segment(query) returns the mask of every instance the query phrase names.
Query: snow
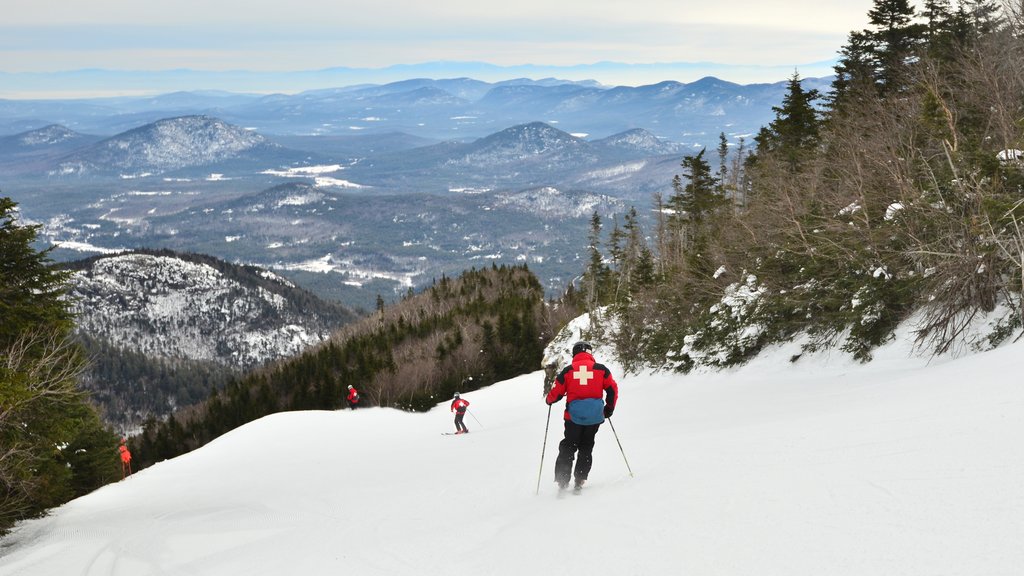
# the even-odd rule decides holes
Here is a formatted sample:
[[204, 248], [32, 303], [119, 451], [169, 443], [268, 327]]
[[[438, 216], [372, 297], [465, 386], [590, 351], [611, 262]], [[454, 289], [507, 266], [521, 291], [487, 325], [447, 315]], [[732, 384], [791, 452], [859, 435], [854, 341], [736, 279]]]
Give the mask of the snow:
[[[359, 267], [350, 260], [346, 259], [340, 259], [329, 253], [321, 257], [295, 263], [277, 263], [272, 267], [284, 270], [298, 270], [317, 273], [338, 273], [347, 276], [349, 281], [356, 282], [358, 278], [368, 280], [383, 279], [395, 282], [405, 288], [413, 287], [415, 279], [423, 273], [418, 270], [407, 272], [391, 272]], [[362, 282], [348, 285], [362, 286]]]
[[547, 410], [541, 398], [542, 372], [530, 374], [462, 395], [472, 403], [468, 436], [441, 436], [454, 428], [446, 399], [429, 413], [413, 414], [378, 408], [282, 413], [253, 422], [188, 455], [166, 461], [57, 509], [47, 518], [26, 522], [0, 544], [0, 576], [189, 574], [410, 575], [416, 576], [557, 574], [597, 576], [693, 574], [706, 575], [1017, 575], [1024, 564], [1024, 418], [1024, 388], [1018, 379], [1024, 342], [956, 359], [911, 357], [906, 332], [863, 366], [834, 351], [788, 361], [799, 349], [796, 342], [774, 349], [741, 368], [687, 375], [648, 372], [627, 376], [611, 361], [622, 399], [612, 421], [635, 477], [630, 476], [610, 425], [599, 430], [590, 480], [582, 495], [558, 498], [552, 481], [562, 404], [551, 415], [539, 495], [535, 495]]
[[282, 170], [268, 169], [261, 172], [259, 174], [273, 175], [283, 177], [297, 177], [326, 174], [340, 171], [344, 169], [340, 164], [332, 164], [330, 165], [316, 165], [310, 166], [292, 167]]
[[1002, 161], [1007, 162], [1014, 161], [1018, 161], [1024, 158], [1024, 151], [1019, 150], [1015, 149], [1007, 149], [1002, 151], [998, 154], [998, 158]]
[[59, 248], [81, 252], [93, 252], [103, 254], [113, 254], [122, 252], [126, 250], [125, 248], [106, 248], [94, 245], [86, 242], [68, 241], [56, 241], [55, 243]]
[[351, 188], [358, 189], [368, 187], [366, 186], [342, 179], [327, 177], [317, 177], [315, 180], [315, 185], [319, 187], [330, 187]]

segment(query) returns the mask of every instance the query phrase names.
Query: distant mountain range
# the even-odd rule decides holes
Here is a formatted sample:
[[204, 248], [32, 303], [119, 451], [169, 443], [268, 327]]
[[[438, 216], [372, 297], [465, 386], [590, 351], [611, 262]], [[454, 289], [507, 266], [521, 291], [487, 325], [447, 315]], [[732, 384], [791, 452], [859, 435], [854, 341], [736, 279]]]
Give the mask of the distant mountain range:
[[[208, 116], [187, 116], [160, 120], [105, 139], [83, 135], [56, 124], [10, 136], [0, 142], [0, 174], [29, 179], [110, 179], [140, 182], [154, 179], [191, 180], [214, 174], [227, 178], [308, 177], [345, 171], [345, 179], [331, 178], [334, 185], [392, 190], [446, 190], [471, 187], [494, 189], [571, 185], [581, 180], [581, 173], [605, 170], [621, 174], [623, 162], [637, 167], [636, 160], [679, 155], [686, 149], [639, 127], [601, 139], [588, 140], [540, 122], [517, 125], [469, 142], [451, 141], [416, 147], [424, 140], [392, 133], [390, 144], [380, 146], [383, 152], [365, 151], [363, 159], [349, 156], [353, 148], [331, 152], [319, 146], [316, 138], [285, 137], [292, 145], [308, 148], [304, 150], [287, 148], [258, 133]], [[605, 192], [595, 180], [587, 185]], [[22, 161], [31, 157], [31, 173]], [[327, 178], [321, 176], [318, 183], [326, 186]], [[383, 135], [374, 139], [385, 142]]]
[[[174, 93], [156, 97], [108, 98], [77, 100], [0, 100], [0, 133], [17, 133], [55, 123], [79, 132], [110, 136], [165, 118], [196, 115], [211, 116], [267, 135], [323, 135], [403, 133], [436, 140], [466, 140], [485, 136], [511, 126], [541, 121], [571, 133], [600, 138], [641, 127], [660, 137], [688, 145], [714, 145], [720, 131], [734, 139], [754, 133], [773, 117], [771, 107], [779, 104], [785, 91], [785, 81], [768, 84], [740, 85], [709, 77], [690, 83], [669, 81], [643, 86], [602, 87], [592, 82], [513, 80], [491, 83], [465, 78], [435, 80], [417, 79], [381, 85], [359, 85], [289, 94], [256, 95], [201, 92]], [[807, 88], [827, 89], [830, 79], [805, 78]]]
[[[58, 243], [55, 258], [140, 248], [164, 248], [268, 267], [323, 296], [371, 310], [379, 293], [389, 301], [442, 275], [489, 263], [528, 263], [550, 293], [559, 292], [582, 268], [580, 257], [592, 213], [598, 212], [609, 226], [633, 205], [649, 231], [651, 196], [670, 194], [684, 154], [718, 146], [722, 132], [734, 150], [771, 120], [786, 91], [786, 82], [743, 86], [709, 77], [690, 84], [670, 81], [638, 87], [605, 87], [592, 82], [518, 79], [491, 83], [470, 78], [412, 79], [380, 85], [354, 85], [289, 94], [258, 95], [217, 92], [180, 92], [151, 97], [48, 101], [0, 100], [0, 127], [20, 127], [0, 140], [0, 193], [14, 197], [26, 219], [40, 223], [44, 241]], [[826, 88], [828, 79], [806, 79], [807, 88]]]
[[335, 67], [316, 70], [273, 72], [238, 70], [205, 71], [184, 69], [131, 71], [95, 69], [42, 73], [0, 73], [0, 97], [69, 99], [82, 94], [157, 94], [183, 90], [192, 91], [248, 93], [290, 93], [345, 86], [392, 83], [412, 78], [473, 78], [494, 83], [515, 79], [530, 78], [542, 83], [573, 81], [601, 86], [595, 78], [606, 84], [645, 85], [668, 79], [684, 81], [709, 76], [759, 83], [777, 82], [791, 76], [795, 69], [804, 77], [826, 76], [833, 74], [834, 60], [772, 66], [732, 65], [703, 62], [675, 62], [646, 64], [607, 62], [570, 66], [517, 65], [503, 66], [480, 62], [439, 61], [375, 68]]

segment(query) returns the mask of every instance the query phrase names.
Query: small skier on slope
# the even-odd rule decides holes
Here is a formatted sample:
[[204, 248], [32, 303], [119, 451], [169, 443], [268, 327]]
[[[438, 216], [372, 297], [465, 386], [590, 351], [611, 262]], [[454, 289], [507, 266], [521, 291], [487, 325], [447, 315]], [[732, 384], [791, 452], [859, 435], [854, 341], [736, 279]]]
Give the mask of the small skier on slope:
[[456, 414], [454, 422], [456, 429], [456, 434], [469, 433], [468, 429], [463, 421], [465, 414], [470, 403], [466, 400], [461, 398], [458, 392], [455, 392], [451, 407], [451, 411]]
[[132, 456], [126, 444], [126, 438], [122, 438], [118, 449], [122, 465], [122, 479], [131, 475], [131, 462]]
[[[567, 405], [564, 414], [564, 437], [560, 444], [555, 466], [555, 479], [561, 491], [568, 486], [571, 473], [575, 475], [575, 491], [580, 491], [587, 479], [592, 465], [592, 452], [597, 431], [604, 419], [612, 416], [618, 397], [618, 387], [608, 368], [596, 362], [591, 353], [593, 348], [588, 342], [578, 341], [572, 348], [572, 363], [559, 373], [546, 399], [548, 406], [558, 402], [563, 396], [567, 396]], [[578, 450], [579, 455], [573, 471], [573, 462]]]
[[348, 392], [346, 400], [350, 409], [354, 410], [358, 406], [360, 399], [358, 392], [353, 385], [347, 385]]

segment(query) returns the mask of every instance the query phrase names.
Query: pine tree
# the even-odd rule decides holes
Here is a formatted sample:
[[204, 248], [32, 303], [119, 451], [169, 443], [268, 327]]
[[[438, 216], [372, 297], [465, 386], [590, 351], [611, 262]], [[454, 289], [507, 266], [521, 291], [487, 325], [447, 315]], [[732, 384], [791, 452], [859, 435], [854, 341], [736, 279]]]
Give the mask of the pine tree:
[[791, 171], [796, 171], [804, 159], [813, 153], [819, 139], [819, 129], [821, 122], [812, 103], [819, 98], [819, 92], [814, 89], [804, 91], [798, 73], [794, 73], [787, 85], [787, 92], [783, 99], [781, 106], [772, 107], [776, 117], [766, 128], [762, 129], [756, 139], [759, 154], [776, 154], [785, 162]]
[[[76, 381], [84, 366], [84, 358], [77, 344], [71, 340], [72, 317], [66, 300], [62, 299], [68, 274], [59, 270], [50, 262], [47, 250], [39, 251], [32, 247], [39, 226], [19, 225], [15, 204], [10, 198], [0, 197], [0, 359], [0, 532], [5, 531], [14, 521], [39, 514], [111, 479], [105, 475], [103, 462], [113, 465], [116, 456], [114, 435], [104, 432], [96, 413], [76, 387]], [[88, 459], [65, 451], [69, 445], [89, 446], [94, 452]]]
[[584, 275], [584, 282], [587, 310], [592, 311], [603, 303], [609, 272], [600, 249], [601, 243], [601, 231], [602, 227], [600, 215], [595, 211], [591, 217], [591, 224], [588, 239], [588, 263]]
[[925, 32], [925, 26], [914, 22], [916, 12], [909, 0], [875, 0], [873, 8], [868, 12], [869, 21], [875, 29], [869, 34], [870, 42], [873, 48], [876, 83], [882, 95], [900, 93], [904, 88], [907, 64], [920, 44]]

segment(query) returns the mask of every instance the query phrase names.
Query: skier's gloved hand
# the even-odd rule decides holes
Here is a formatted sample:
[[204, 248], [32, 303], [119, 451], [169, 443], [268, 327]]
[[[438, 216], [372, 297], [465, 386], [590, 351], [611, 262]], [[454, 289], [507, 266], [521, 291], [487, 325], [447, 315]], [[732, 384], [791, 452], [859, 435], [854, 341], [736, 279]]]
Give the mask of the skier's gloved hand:
[[614, 408], [611, 406], [606, 405], [604, 408], [603, 413], [605, 418], [609, 418], [613, 415]]

